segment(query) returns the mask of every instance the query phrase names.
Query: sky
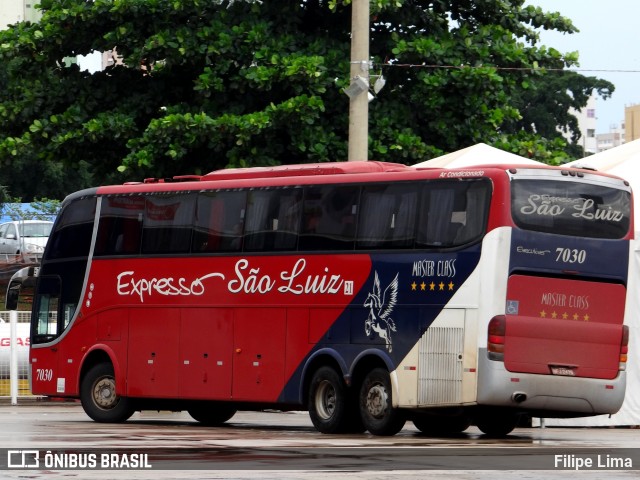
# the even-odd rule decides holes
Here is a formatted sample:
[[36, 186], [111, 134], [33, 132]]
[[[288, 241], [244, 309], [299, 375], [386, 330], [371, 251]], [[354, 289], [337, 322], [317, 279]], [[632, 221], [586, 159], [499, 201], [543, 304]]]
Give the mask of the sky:
[[570, 35], [541, 31], [542, 44], [556, 49], [562, 52], [579, 51], [580, 74], [587, 76], [593, 76], [610, 81], [615, 85], [615, 91], [608, 100], [597, 99], [596, 108], [597, 125], [595, 133], [608, 133], [612, 124], [620, 126], [624, 119], [624, 107], [633, 104], [640, 104], [640, 30], [638, 20], [640, 16], [640, 0], [527, 0], [528, 4], [538, 6], [548, 12], [559, 12], [570, 20], [581, 32]]

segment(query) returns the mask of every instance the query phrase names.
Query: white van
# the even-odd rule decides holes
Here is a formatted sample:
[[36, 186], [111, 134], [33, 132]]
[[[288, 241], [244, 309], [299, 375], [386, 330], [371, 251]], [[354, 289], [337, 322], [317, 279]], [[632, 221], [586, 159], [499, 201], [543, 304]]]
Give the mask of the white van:
[[28, 260], [39, 261], [42, 256], [44, 249], [52, 228], [54, 222], [39, 220], [24, 220], [8, 222], [0, 225], [0, 254], [9, 255], [24, 255]]

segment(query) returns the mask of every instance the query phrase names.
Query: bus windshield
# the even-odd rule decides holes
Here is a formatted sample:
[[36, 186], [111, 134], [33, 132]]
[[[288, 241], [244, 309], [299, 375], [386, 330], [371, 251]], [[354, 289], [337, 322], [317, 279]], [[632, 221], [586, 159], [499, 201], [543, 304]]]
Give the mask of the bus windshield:
[[560, 180], [517, 179], [512, 182], [512, 217], [517, 226], [526, 230], [592, 238], [615, 239], [625, 238], [629, 230], [631, 210], [631, 197], [629, 192], [596, 184], [578, 183]]

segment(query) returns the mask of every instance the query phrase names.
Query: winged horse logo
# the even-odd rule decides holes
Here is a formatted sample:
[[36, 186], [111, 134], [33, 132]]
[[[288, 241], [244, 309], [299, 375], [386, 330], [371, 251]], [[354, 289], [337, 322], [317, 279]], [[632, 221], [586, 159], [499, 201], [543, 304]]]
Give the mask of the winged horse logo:
[[367, 336], [371, 335], [372, 331], [377, 333], [385, 342], [386, 349], [391, 353], [392, 351], [392, 345], [391, 332], [396, 332], [396, 327], [395, 323], [391, 317], [393, 310], [397, 302], [398, 282], [398, 273], [395, 277], [382, 293], [379, 277], [376, 270], [374, 280], [373, 291], [369, 293], [363, 306], [370, 309], [368, 317], [365, 323], [365, 333]]

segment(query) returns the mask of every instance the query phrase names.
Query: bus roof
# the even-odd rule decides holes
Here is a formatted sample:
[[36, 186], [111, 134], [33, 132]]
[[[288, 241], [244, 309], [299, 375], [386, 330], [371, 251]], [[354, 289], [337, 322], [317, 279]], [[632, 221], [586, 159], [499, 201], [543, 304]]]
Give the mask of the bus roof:
[[289, 186], [299, 183], [325, 183], [321, 178], [326, 176], [328, 184], [343, 181], [352, 182], [362, 175], [367, 181], [372, 179], [369, 175], [390, 174], [389, 181], [412, 180], [417, 172], [420, 178], [464, 178], [492, 176], [499, 172], [533, 171], [537, 170], [555, 171], [562, 174], [581, 177], [592, 174], [602, 177], [619, 178], [605, 173], [571, 168], [545, 165], [489, 164], [449, 169], [409, 166], [395, 163], [372, 161], [347, 161], [307, 164], [299, 164], [265, 167], [236, 168], [217, 170], [204, 175], [186, 175], [169, 178], [148, 178], [141, 182], [128, 182], [123, 185], [114, 185], [102, 186], [78, 193], [85, 195], [92, 192], [100, 194], [117, 194], [141, 192], [180, 191], [187, 189], [216, 188], [226, 187], [237, 188], [247, 181], [253, 186], [259, 187], [285, 185]]
[[238, 168], [225, 169], [214, 171], [202, 177], [201, 181], [220, 180], [264, 178], [298, 176], [328, 175], [385, 172], [392, 171], [399, 172], [412, 169], [402, 164], [385, 162], [371, 161], [352, 161], [350, 162], [339, 162], [287, 165], [264, 167]]

